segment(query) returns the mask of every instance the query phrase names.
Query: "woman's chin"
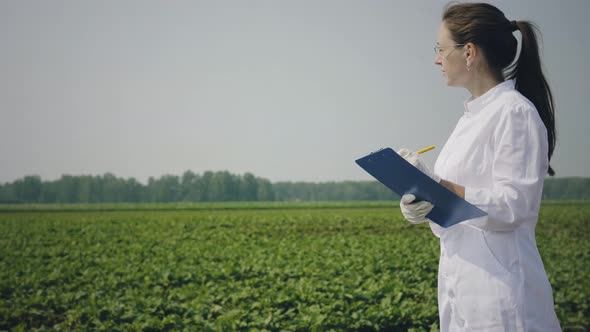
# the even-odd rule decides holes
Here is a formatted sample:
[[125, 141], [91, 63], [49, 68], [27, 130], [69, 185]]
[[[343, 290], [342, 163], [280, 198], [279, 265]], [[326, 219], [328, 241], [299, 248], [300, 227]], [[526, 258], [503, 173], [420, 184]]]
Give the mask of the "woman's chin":
[[452, 79], [451, 81], [448, 77], [444, 77], [446, 78], [446, 82], [447, 86], [452, 87], [456, 87], [458, 86]]

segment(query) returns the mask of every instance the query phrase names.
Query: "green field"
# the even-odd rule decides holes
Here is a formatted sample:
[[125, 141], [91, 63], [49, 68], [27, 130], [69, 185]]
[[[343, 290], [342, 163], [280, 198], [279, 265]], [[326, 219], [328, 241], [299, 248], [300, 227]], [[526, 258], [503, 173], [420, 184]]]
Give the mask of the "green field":
[[[439, 249], [437, 240], [426, 225], [413, 226], [403, 221], [396, 203], [364, 203], [177, 204], [141, 205], [12, 206], [0, 207], [0, 330], [29, 331], [60, 330], [149, 331], [222, 331], [243, 330], [294, 331], [336, 331], [347, 330], [428, 331], [437, 329], [436, 285]], [[537, 232], [538, 245], [553, 288], [558, 316], [565, 331], [584, 331], [590, 328], [590, 202], [547, 203], [543, 205]]]

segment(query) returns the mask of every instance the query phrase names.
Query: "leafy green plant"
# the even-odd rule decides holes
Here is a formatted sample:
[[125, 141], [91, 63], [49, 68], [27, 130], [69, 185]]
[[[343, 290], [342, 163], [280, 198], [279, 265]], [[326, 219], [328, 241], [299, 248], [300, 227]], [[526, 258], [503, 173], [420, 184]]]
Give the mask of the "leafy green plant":
[[[359, 203], [314, 205], [254, 205], [230, 203], [185, 209], [149, 207], [102, 210], [98, 207], [89, 210], [11, 211], [0, 212], [0, 330], [27, 331], [62, 330], [135, 331], [224, 331], [228, 330], [287, 331], [393, 330], [434, 331], [438, 326], [436, 287], [439, 246], [427, 225], [412, 226], [403, 220], [394, 203], [363, 206]], [[538, 243], [554, 292], [556, 310], [564, 330], [586, 330], [590, 325], [590, 265], [590, 244], [586, 241], [590, 228], [590, 203], [571, 203], [543, 205], [537, 232]]]

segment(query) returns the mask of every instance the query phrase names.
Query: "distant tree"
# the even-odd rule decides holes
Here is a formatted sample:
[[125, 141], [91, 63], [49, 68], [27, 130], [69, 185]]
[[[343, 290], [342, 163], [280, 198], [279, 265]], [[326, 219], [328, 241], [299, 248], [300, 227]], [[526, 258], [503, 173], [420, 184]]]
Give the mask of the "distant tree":
[[222, 191], [222, 193], [219, 201], [239, 201], [239, 186], [240, 188], [239, 181], [240, 181], [238, 177], [233, 175], [227, 171], [222, 171], [216, 173], [220, 180]]
[[206, 178], [209, 180], [206, 186], [207, 190], [208, 200], [213, 201], [217, 201], [221, 202], [226, 201], [235, 201], [239, 200], [239, 191], [240, 189], [239, 178], [233, 175], [226, 171], [221, 171], [219, 172], [214, 172], [211, 176]]
[[82, 176], [78, 177], [79, 181], [78, 196], [77, 202], [82, 203], [90, 203], [92, 199], [92, 191], [93, 181], [94, 183], [92, 176]]
[[24, 176], [24, 194], [23, 201], [31, 203], [37, 203], [39, 202], [42, 186], [42, 182], [40, 176], [36, 175], [31, 176]]
[[148, 183], [148, 189], [151, 193], [152, 202], [176, 202], [180, 201], [182, 194], [182, 189], [180, 185], [179, 177], [172, 175], [164, 175], [158, 179], [154, 180], [151, 177]]
[[212, 182], [214, 173], [210, 171], [207, 171], [203, 173], [203, 174], [200, 181], [200, 189], [201, 187], [200, 193], [201, 193], [200, 197], [201, 197], [200, 201], [204, 202], [208, 202], [213, 201], [213, 197], [211, 193]]
[[258, 184], [256, 179], [254, 175], [250, 173], [246, 173], [241, 179], [240, 183], [239, 194], [240, 200], [245, 201], [256, 201], [257, 199], [258, 188]]
[[102, 184], [103, 202], [115, 203], [124, 201], [122, 199], [124, 196], [124, 187], [123, 189], [124, 182], [120, 179], [117, 178], [114, 174], [110, 173], [105, 173], [102, 178]]
[[202, 189], [202, 177], [196, 173], [194, 176], [189, 179], [191, 180], [182, 185], [186, 188], [185, 200], [192, 202], [197, 202], [201, 201], [203, 196]]
[[257, 200], [260, 201], [274, 201], [275, 199], [274, 192], [272, 186], [272, 184], [268, 180], [260, 178], [258, 178], [257, 181]]
[[15, 194], [13, 188], [12, 184], [7, 183], [3, 185], [0, 185], [0, 203], [14, 203], [18, 202]]
[[78, 198], [79, 182], [79, 178], [71, 175], [62, 175], [60, 179], [55, 183], [56, 191], [56, 203], [76, 203]]
[[18, 202], [24, 202], [23, 198], [24, 196], [24, 180], [22, 179], [18, 179], [12, 183], [11, 186], [14, 193], [15, 197]]
[[42, 186], [40, 200], [41, 203], [45, 203], [49, 204], [53, 203], [57, 203], [57, 192], [58, 190], [57, 181], [45, 181]]
[[569, 177], [567, 178], [549, 178], [545, 180], [543, 191], [543, 199], [554, 200], [569, 199], [582, 200], [586, 200], [590, 199], [590, 178]]
[[144, 186], [133, 177], [125, 181], [124, 185], [125, 191], [125, 196], [122, 202], [127, 202], [136, 203], [141, 202], [143, 196]]
[[187, 170], [182, 175], [180, 184], [182, 193], [181, 196], [181, 201], [195, 202], [199, 200], [200, 198], [197, 192], [198, 184], [198, 177], [193, 171]]
[[[80, 203], [133, 202], [178, 202], [182, 201], [199, 202], [228, 201], [300, 201], [369, 200], [396, 200], [400, 198], [379, 182], [373, 181], [351, 181], [318, 183], [306, 182], [282, 182], [272, 183], [266, 179], [257, 177], [250, 173], [235, 175], [227, 171], [213, 172], [207, 171], [200, 175], [187, 170], [181, 177], [173, 175], [164, 175], [159, 178], [150, 177], [145, 186], [134, 178], [124, 179], [109, 173], [99, 176], [84, 175], [80, 176], [63, 175], [56, 181], [42, 181], [38, 175], [29, 175], [10, 183], [0, 184], [0, 203]], [[569, 177], [545, 180], [542, 199], [566, 199], [585, 200], [590, 199], [590, 178]]]

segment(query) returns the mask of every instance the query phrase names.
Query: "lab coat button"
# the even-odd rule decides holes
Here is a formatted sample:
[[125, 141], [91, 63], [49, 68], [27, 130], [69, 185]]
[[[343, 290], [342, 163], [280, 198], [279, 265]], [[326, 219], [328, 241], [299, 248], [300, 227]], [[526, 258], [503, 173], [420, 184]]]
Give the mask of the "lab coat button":
[[449, 290], [448, 295], [450, 298], [454, 298], [455, 295], [453, 291], [451, 290]]

